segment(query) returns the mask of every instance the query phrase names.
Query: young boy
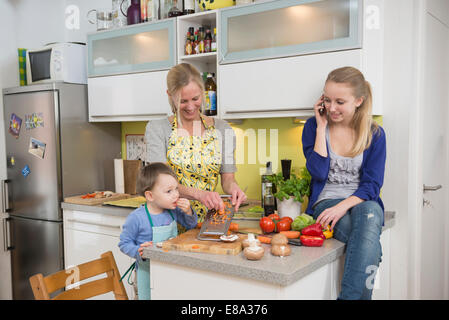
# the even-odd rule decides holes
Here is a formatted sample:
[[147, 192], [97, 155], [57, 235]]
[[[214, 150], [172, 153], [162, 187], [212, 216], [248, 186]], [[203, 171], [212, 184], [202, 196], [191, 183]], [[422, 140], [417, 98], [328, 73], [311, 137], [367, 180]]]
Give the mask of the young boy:
[[121, 251], [131, 257], [136, 259], [137, 283], [137, 288], [139, 300], [151, 300], [150, 287], [150, 283], [149, 260], [143, 260], [142, 257], [143, 248], [169, 239], [177, 236], [178, 232], [177, 227], [177, 222], [189, 229], [194, 228], [197, 224], [197, 214], [192, 210], [189, 200], [179, 197], [178, 182], [176, 176], [169, 167], [162, 163], [156, 162], [142, 168], [137, 180], [137, 189], [140, 194], [146, 198], [146, 203], [129, 214], [123, 226], [123, 230], [120, 236], [120, 241], [118, 245]]

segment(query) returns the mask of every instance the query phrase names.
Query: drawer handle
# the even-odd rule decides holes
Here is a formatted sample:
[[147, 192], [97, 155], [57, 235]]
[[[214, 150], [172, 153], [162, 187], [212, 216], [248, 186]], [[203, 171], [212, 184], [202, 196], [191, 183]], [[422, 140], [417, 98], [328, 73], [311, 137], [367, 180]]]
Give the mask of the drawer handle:
[[90, 225], [94, 225], [99, 226], [112, 228], [116, 229], [120, 229], [123, 227], [120, 225], [108, 224], [95, 222], [87, 220], [77, 219], [67, 219], [68, 222], [76, 222]]

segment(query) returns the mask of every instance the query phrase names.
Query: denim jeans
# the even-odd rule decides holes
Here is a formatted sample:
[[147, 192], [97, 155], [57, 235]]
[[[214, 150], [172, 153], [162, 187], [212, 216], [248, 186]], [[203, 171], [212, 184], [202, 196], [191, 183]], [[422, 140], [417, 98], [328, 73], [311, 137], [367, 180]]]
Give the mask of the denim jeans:
[[[343, 276], [341, 284], [341, 291], [337, 299], [350, 300], [370, 300], [376, 272], [381, 261], [382, 251], [380, 240], [383, 222], [383, 210], [376, 201], [365, 201], [350, 209], [336, 224], [334, 228], [334, 238], [346, 244], [346, 253]], [[315, 208], [313, 214], [314, 220], [326, 209], [334, 206], [345, 199], [322, 200]]]

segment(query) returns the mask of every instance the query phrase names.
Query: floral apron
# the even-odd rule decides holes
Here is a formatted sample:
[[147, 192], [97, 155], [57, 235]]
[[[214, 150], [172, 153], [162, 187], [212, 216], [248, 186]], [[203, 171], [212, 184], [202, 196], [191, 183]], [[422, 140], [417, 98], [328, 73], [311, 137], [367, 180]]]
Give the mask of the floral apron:
[[[177, 131], [177, 119], [175, 114], [172, 126], [172, 132], [168, 141], [167, 159], [168, 163], [177, 176], [179, 181], [182, 185], [208, 191], [215, 191], [218, 182], [222, 159], [221, 148], [214, 125], [208, 127], [202, 115], [200, 115], [203, 124], [206, 130], [202, 137], [196, 136], [178, 136]], [[202, 222], [208, 209], [198, 201], [192, 199], [191, 204], [198, 216], [198, 222]], [[181, 233], [186, 229], [178, 225]]]

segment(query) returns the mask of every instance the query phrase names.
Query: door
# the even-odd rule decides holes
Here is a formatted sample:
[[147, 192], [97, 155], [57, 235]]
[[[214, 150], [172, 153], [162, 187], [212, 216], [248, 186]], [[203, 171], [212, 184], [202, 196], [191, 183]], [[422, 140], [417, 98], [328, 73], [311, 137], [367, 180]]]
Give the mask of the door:
[[[447, 128], [449, 99], [448, 89], [449, 85], [449, 61], [446, 56], [449, 49], [449, 27], [427, 11], [425, 22], [425, 34], [424, 59], [422, 67], [424, 75], [422, 113], [422, 153], [423, 157], [422, 180], [424, 185], [423, 204], [421, 219], [420, 280], [420, 299], [448, 299], [449, 266], [447, 264], [449, 246], [447, 245], [449, 228], [448, 219], [448, 198], [449, 194], [448, 173], [448, 137], [449, 133]], [[449, 4], [445, 1], [437, 1], [445, 7], [445, 11], [449, 13]], [[429, 1], [428, 5], [433, 1]]]
[[60, 167], [58, 133], [59, 129], [55, 120], [58, 116], [55, 100], [58, 95], [53, 91], [39, 91], [4, 95], [4, 119], [7, 166], [8, 192], [10, 210], [10, 215], [49, 220], [61, 220], [59, 205], [60, 181], [58, 172]]
[[11, 217], [10, 224], [12, 250], [11, 251], [12, 275], [13, 299], [24, 300], [35, 299], [29, 282], [29, 277], [41, 272], [44, 276], [54, 273], [63, 269], [62, 226], [62, 222], [55, 222], [36, 220], [24, 218]]

